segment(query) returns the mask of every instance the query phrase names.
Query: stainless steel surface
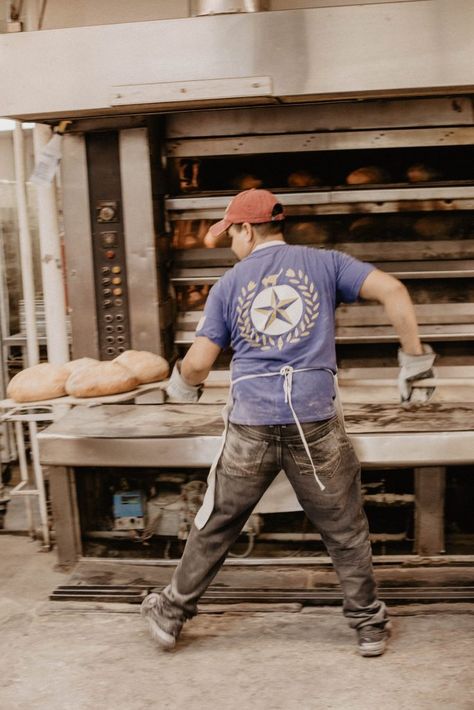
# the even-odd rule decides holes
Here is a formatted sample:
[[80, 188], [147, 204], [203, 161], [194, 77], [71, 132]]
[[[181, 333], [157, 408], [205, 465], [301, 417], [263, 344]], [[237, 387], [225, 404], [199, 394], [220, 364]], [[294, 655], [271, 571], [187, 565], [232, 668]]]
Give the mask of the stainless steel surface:
[[444, 126], [472, 126], [474, 116], [472, 100], [464, 97], [413, 99], [406, 100], [351, 102], [307, 105], [229, 109], [207, 112], [204, 121], [202, 112], [190, 111], [169, 114], [166, 119], [168, 141], [193, 138], [214, 138], [220, 136], [238, 136], [283, 134], [290, 133], [310, 133], [324, 131], [359, 131], [363, 130]]
[[[470, 278], [474, 277], [474, 260], [452, 260], [450, 261], [440, 261], [422, 262], [418, 261], [396, 262], [373, 262], [375, 266], [400, 279], [404, 280], [419, 279]], [[174, 284], [189, 284], [202, 285], [215, 283], [226, 271], [226, 267], [180, 268], [174, 270], [171, 280]]]
[[269, 1], [264, 0], [191, 0], [191, 14], [197, 16], [214, 15], [214, 14], [259, 12], [268, 10]]
[[250, 97], [271, 97], [273, 93], [272, 79], [268, 76], [251, 76], [234, 78], [194, 80], [190, 81], [152, 83], [148, 84], [116, 85], [111, 87], [110, 106], [146, 105], [181, 103], [185, 100], [190, 101], [208, 100], [212, 98], [217, 100]]
[[215, 283], [227, 270], [223, 267], [214, 268], [210, 266], [209, 268], [193, 269], [187, 269], [185, 268], [176, 270], [171, 277], [171, 281], [177, 284], [198, 284], [198, 285]]
[[[394, 200], [385, 201], [381, 193], [380, 200], [366, 202], [362, 200], [357, 202], [357, 212], [371, 214], [385, 214], [397, 212], [404, 210], [409, 211], [426, 212], [437, 211], [470, 210], [474, 209], [474, 198], [465, 198], [453, 200], [447, 199], [441, 199], [422, 201], [418, 199]], [[285, 209], [286, 216], [300, 216], [305, 217], [322, 215], [355, 214], [354, 202], [348, 200], [339, 202], [331, 200], [323, 203], [316, 202], [306, 205], [287, 205]], [[181, 212], [169, 212], [169, 220], [194, 220], [205, 219], [216, 221], [223, 217], [224, 208], [199, 208], [187, 210], [183, 207]], [[345, 190], [343, 194], [348, 194], [349, 190]], [[230, 201], [231, 195], [226, 199]]]
[[124, 226], [125, 232], [125, 250], [126, 254], [130, 316], [131, 340], [133, 349], [162, 353], [159, 316], [157, 273], [156, 265], [157, 259], [153, 218], [153, 202], [150, 167], [150, 154], [146, 128], [138, 128], [119, 131], [120, 164]]
[[[139, 407], [124, 405], [110, 405], [87, 410], [79, 406], [38, 435], [42, 464], [72, 466], [129, 466], [204, 467], [209, 466], [218, 449], [223, 425], [220, 416], [221, 407], [214, 405], [150, 405]], [[408, 413], [396, 406], [369, 405], [348, 405], [345, 409], [347, 430], [363, 466], [391, 467], [462, 464], [472, 463], [474, 459], [474, 406], [457, 404], [429, 406]]]
[[99, 358], [98, 328], [96, 310], [89, 197], [85, 140], [83, 134], [67, 135], [63, 138], [63, 153], [61, 170], [65, 235], [65, 246], [69, 310], [71, 319], [72, 353], [74, 358], [88, 357]]
[[[143, 467], [209, 467], [219, 448], [220, 437], [216, 436], [172, 439], [73, 439], [57, 438], [42, 432], [39, 436], [41, 465]], [[367, 467], [392, 467], [472, 464], [474, 456], [474, 432], [435, 432], [421, 434], [349, 435], [362, 464]]]
[[375, 263], [375, 265], [400, 279], [425, 279], [466, 278], [472, 278], [474, 275], [474, 260], [461, 260], [420, 262], [418, 261], [396, 262], [388, 262], [381, 264]]
[[[348, 203], [352, 204], [373, 202], [386, 204], [408, 201], [434, 201], [449, 204], [449, 209], [453, 210], [453, 201], [465, 201], [464, 209], [474, 209], [474, 186], [447, 185], [443, 187], [398, 187], [354, 189], [347, 188], [339, 190], [290, 193], [275, 193], [279, 201], [285, 206], [305, 206], [305, 214], [309, 214], [306, 208], [315, 205], [331, 206], [335, 205], [339, 206]], [[198, 210], [214, 215], [221, 215], [231, 199], [230, 195], [220, 195], [216, 196], [204, 196], [174, 197], [166, 200], [166, 208], [171, 212], [184, 212], [189, 216], [193, 211], [197, 214], [194, 218], [205, 218], [197, 215]], [[183, 214], [174, 215], [174, 219], [184, 219]], [[434, 209], [432, 204], [429, 209]]]
[[68, 466], [81, 466], [156, 467], [209, 467], [219, 448], [219, 437], [180, 438], [178, 442], [175, 438], [134, 440], [126, 439], [72, 439], [46, 438], [41, 435], [40, 452], [42, 464], [61, 465], [61, 461]]
[[[393, 328], [388, 326], [375, 326], [365, 329], [361, 327], [337, 327], [335, 342], [339, 344], [360, 343], [397, 343], [399, 339]], [[455, 325], [423, 325], [419, 326], [420, 337], [427, 342], [439, 342], [470, 341], [474, 340], [473, 326], [469, 324], [459, 324]], [[175, 341], [179, 345], [191, 345], [195, 336], [194, 330], [176, 330]]]
[[[0, 35], [0, 65], [23, 68], [20, 88], [16, 71], [6, 71], [2, 78], [2, 113], [6, 116], [30, 118], [140, 112], [151, 104], [133, 104], [128, 108], [109, 104], [112, 87], [259, 77], [271, 77], [274, 95], [284, 101], [309, 101], [314, 99], [468, 93], [473, 87], [474, 46], [472, 39], [474, 4], [468, 0], [416, 0], [411, 2], [319, 8], [278, 12], [240, 14], [98, 26], [5, 35]], [[206, 101], [217, 104], [211, 85]], [[167, 107], [158, 101], [154, 106]]]
[[472, 145], [474, 141], [474, 127], [468, 126], [452, 128], [430, 128], [352, 131], [309, 133], [276, 134], [239, 136], [186, 139], [169, 142], [167, 148], [169, 157], [187, 157], [220, 156], [273, 153], [350, 150], [363, 149], [459, 145]]

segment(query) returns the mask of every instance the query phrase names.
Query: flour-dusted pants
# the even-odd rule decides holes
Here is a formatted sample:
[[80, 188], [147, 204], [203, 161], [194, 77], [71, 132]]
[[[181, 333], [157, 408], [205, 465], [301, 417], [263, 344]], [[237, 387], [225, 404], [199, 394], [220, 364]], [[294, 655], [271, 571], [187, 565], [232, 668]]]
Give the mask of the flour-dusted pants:
[[269, 425], [253, 426], [230, 424], [225, 444], [217, 469], [214, 509], [206, 525], [200, 531], [193, 525], [182, 557], [170, 583], [162, 593], [164, 613], [180, 627], [183, 620], [196, 614], [198, 601], [221, 567], [231, 546], [236, 540], [257, 503], [280, 470], [284, 470], [306, 515], [319, 532], [331, 558], [341, 584], [344, 598], [343, 612], [352, 628], [387, 621], [387, 615], [384, 603], [378, 600], [373, 571], [367, 519], [362, 506], [359, 463], [351, 443], [337, 418], [302, 425], [318, 475], [325, 487], [323, 492], [319, 487], [296, 425]]

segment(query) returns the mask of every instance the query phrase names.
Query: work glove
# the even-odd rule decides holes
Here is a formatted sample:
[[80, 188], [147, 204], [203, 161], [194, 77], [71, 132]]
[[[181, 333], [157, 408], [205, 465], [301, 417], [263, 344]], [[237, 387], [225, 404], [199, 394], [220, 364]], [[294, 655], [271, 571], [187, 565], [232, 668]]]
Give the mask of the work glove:
[[171, 402], [197, 402], [201, 391], [201, 385], [196, 385], [196, 386], [187, 384], [182, 377], [180, 370], [181, 362], [179, 359], [175, 364], [170, 378], [166, 388], [167, 400]]
[[423, 343], [423, 354], [417, 355], [411, 355], [406, 353], [401, 349], [398, 350], [398, 361], [400, 368], [398, 380], [398, 385], [402, 404], [408, 405], [425, 403], [431, 398], [435, 390], [433, 386], [413, 388], [412, 383], [419, 380], [434, 377], [433, 366], [436, 356], [431, 346]]

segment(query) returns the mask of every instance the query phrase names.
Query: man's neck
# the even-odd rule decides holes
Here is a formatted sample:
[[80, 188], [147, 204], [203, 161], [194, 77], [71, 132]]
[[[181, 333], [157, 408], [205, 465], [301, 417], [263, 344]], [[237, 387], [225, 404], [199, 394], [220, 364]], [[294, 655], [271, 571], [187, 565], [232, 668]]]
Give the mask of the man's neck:
[[271, 238], [261, 239], [255, 242], [252, 252], [262, 249], [268, 246], [268, 247], [280, 244], [284, 244], [285, 242], [283, 235], [276, 235]]

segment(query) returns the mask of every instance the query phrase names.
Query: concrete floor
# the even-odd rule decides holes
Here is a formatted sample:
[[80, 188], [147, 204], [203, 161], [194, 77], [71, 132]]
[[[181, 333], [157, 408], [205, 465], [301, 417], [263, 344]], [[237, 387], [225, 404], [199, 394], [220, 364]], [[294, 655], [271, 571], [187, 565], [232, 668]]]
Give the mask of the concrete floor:
[[182, 710], [392, 710], [472, 710], [474, 706], [473, 664], [474, 650], [474, 605], [399, 608], [394, 619], [395, 635], [385, 656], [373, 659], [362, 659], [355, 650], [354, 636], [337, 609], [245, 613], [201, 614], [186, 626], [178, 650], [164, 654], [154, 646], [134, 606], [83, 609], [46, 601], [49, 592], [68, 577], [54, 570], [55, 554], [38, 552], [38, 545], [24, 537], [0, 535], [0, 670], [0, 706], [2, 710], [137, 710]]

